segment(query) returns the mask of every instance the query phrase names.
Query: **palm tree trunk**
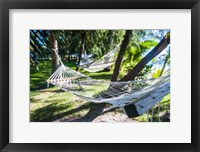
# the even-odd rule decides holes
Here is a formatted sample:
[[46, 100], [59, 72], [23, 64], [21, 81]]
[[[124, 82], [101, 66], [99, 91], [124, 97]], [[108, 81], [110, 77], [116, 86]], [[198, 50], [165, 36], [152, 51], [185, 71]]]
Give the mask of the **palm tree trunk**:
[[130, 38], [132, 34], [132, 30], [126, 30], [126, 32], [121, 46], [120, 51], [117, 58], [115, 65], [115, 68], [112, 76], [111, 81], [116, 81], [119, 74], [119, 72], [122, 60], [124, 55], [129, 42]]
[[52, 65], [52, 73], [56, 71], [59, 67], [60, 65], [59, 60], [56, 54], [56, 51], [58, 54], [58, 43], [55, 37], [55, 33], [54, 35], [53, 31], [50, 31], [50, 35], [51, 45], [51, 51]]
[[84, 51], [85, 46], [84, 48], [85, 44], [86, 35], [85, 30], [81, 35], [82, 39], [81, 43], [81, 47], [79, 53], [78, 61], [76, 69], [77, 72], [79, 68], [80, 67], [78, 67], [80, 63], [82, 54]]
[[71, 57], [70, 59], [71, 56], [71, 53], [69, 49], [67, 61], [70, 62]]

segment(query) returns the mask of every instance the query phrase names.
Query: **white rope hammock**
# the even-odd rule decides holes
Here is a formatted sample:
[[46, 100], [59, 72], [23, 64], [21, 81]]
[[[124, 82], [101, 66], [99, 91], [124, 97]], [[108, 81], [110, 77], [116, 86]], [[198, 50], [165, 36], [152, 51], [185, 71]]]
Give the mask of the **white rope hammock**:
[[61, 60], [56, 51], [55, 51], [60, 61], [61, 65], [49, 78], [46, 83], [58, 86], [62, 89], [71, 93], [89, 102], [102, 103], [106, 103], [111, 104], [111, 108], [119, 107], [123, 107], [129, 104], [134, 104], [137, 111], [139, 115], [147, 111], [161, 100], [165, 95], [169, 94], [170, 86], [170, 75], [163, 76], [156, 79], [139, 80], [135, 81], [114, 82], [94, 80], [85, 75], [70, 68], [64, 65]]
[[81, 58], [81, 61], [79, 65], [79, 67], [83, 68], [85, 71], [92, 72], [96, 72], [101, 71], [106, 68], [109, 67], [115, 63], [117, 57], [116, 54], [119, 51], [120, 45], [119, 43], [114, 49], [110, 51], [106, 54], [103, 56], [98, 60], [94, 62], [93, 63], [91, 58], [90, 60], [89, 58], [86, 54], [82, 60]]
[[[83, 67], [81, 68], [86, 67], [87, 67], [94, 62], [94, 58], [93, 60], [92, 55], [88, 55], [86, 51], [81, 55], [81, 59], [79, 64], [78, 67]], [[84, 48], [86, 47], [83, 45], [83, 50], [86, 50]]]

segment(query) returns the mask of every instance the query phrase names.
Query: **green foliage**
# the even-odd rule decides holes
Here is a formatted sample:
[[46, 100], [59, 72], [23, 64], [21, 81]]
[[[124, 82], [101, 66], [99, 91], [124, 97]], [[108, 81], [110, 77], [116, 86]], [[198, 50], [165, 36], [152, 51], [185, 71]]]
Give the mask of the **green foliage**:
[[[131, 70], [136, 66], [139, 61], [143, 58], [144, 54], [152, 48], [156, 46], [158, 43], [154, 37], [147, 37], [148, 34], [149, 33], [144, 30], [136, 30], [138, 31], [134, 31], [133, 35], [130, 41], [126, 52], [123, 60], [119, 77], [119, 79], [123, 77]], [[144, 67], [146, 68], [142, 70], [138, 76], [139, 77], [145, 78], [146, 75], [150, 72], [153, 65], [151, 64]], [[146, 37], [148, 38], [145, 38]]]
[[93, 30], [91, 31], [87, 31], [86, 42], [86, 48], [87, 53], [92, 54], [97, 58], [97, 59], [101, 57], [109, 51], [117, 46], [121, 41], [123, 37], [124, 31], [120, 30]]
[[142, 71], [138, 74], [137, 78], [140, 79], [147, 79], [148, 77], [147, 78], [148, 74], [150, 74], [152, 71], [153, 64], [147, 64]]
[[152, 73], [152, 78], [158, 78], [159, 77], [161, 73], [161, 69], [158, 69]]
[[153, 78], [156, 78], [162, 75], [164, 72], [167, 66], [169, 66], [170, 62], [170, 50], [168, 46], [167, 52], [166, 50], [165, 54], [161, 54], [161, 55], [157, 57], [152, 60], [153, 65], [155, 65], [158, 67], [155, 67], [151, 75], [152, 75]]
[[[63, 61], [64, 60], [70, 61], [70, 57], [73, 55], [77, 57], [81, 48], [81, 42], [82, 38], [80, 34], [85, 33], [85, 44], [84, 48], [87, 53], [88, 54], [92, 54], [94, 58], [98, 58], [97, 59], [101, 57], [109, 51], [114, 48], [120, 43], [122, 39], [124, 34], [124, 30], [54, 30], [52, 31], [53, 32], [55, 36], [58, 43], [59, 53]], [[30, 30], [30, 42], [31, 60], [31, 65], [36, 65], [34, 64], [40, 62], [40, 59], [50, 59], [51, 57], [51, 44], [49, 36], [50, 35], [50, 30]]]
[[[52, 32], [54, 33], [58, 42], [59, 53], [63, 61], [71, 62], [71, 56], [76, 56], [73, 59], [76, 63], [79, 52], [81, 48], [81, 38], [82, 40], [81, 34], [85, 32], [85, 45], [84, 47], [87, 54], [92, 54], [94, 58], [99, 59], [110, 50], [116, 47], [122, 40], [126, 30], [53, 30]], [[133, 69], [142, 58], [154, 47], [155, 47], [166, 32], [166, 30], [134, 30], [130, 41], [124, 56], [123, 59], [120, 70], [119, 79], [126, 75], [129, 71]], [[48, 30], [30, 30], [30, 51], [32, 55], [30, 61], [31, 65], [37, 68], [36, 64], [38, 64], [42, 60], [47, 59], [51, 59], [51, 50], [49, 34], [51, 32]], [[152, 67], [157, 64], [163, 64], [166, 57], [164, 54], [162, 58], [162, 56], [158, 58], [154, 58], [151, 63], [146, 66], [140, 73], [137, 77], [144, 78], [152, 71]], [[170, 58], [167, 59], [167, 66], [170, 62]]]
[[154, 39], [150, 40], [146, 40], [142, 42], [140, 42], [140, 46], [141, 50], [145, 50], [143, 51], [148, 50], [157, 45], [159, 43]]

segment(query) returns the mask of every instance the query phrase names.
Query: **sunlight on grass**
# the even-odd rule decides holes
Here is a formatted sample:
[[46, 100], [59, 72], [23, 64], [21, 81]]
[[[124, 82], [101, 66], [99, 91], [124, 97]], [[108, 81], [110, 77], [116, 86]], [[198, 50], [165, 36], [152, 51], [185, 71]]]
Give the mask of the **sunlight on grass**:
[[[51, 62], [49, 61], [44, 61], [44, 63], [37, 66], [37, 70], [36, 68], [31, 68], [30, 85], [30, 121], [32, 122], [45, 121], [62, 121], [69, 120], [81, 117], [85, 115], [85, 114], [95, 105], [90, 103], [84, 102], [79, 98], [67, 92], [63, 91], [58, 87], [50, 86], [52, 87], [48, 88], [47, 87], [46, 81], [51, 74]], [[97, 85], [90, 89], [88, 85], [86, 94], [92, 96], [96, 94], [107, 87], [104, 85], [101, 86]], [[67, 63], [65, 64], [75, 70], [76, 68], [75, 64], [73, 63]], [[105, 79], [101, 77], [101, 73], [93, 73], [94, 76], [103, 79]], [[104, 77], [108, 77], [111, 75], [111, 71], [108, 75], [107, 72], [103, 72], [103, 75], [107, 75]], [[89, 74], [91, 76], [93, 75], [86, 72], [82, 72], [85, 74]]]
[[[55, 87], [52, 89], [45, 89], [38, 91], [35, 93], [37, 91], [31, 91], [31, 101], [30, 105], [31, 113], [31, 121], [53, 121], [55, 120], [63, 117], [67, 111], [69, 111], [72, 109], [77, 107], [82, 103], [77, 97], [70, 94], [66, 92], [56, 90], [59, 89]], [[76, 113], [71, 113], [71, 114], [74, 118], [76, 115]]]

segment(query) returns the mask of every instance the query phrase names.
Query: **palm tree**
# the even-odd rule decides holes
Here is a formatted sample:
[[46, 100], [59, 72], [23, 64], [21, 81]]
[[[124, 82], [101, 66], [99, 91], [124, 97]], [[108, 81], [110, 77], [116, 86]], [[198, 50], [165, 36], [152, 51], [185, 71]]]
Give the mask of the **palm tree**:
[[114, 71], [112, 76], [111, 81], [116, 81], [119, 74], [121, 63], [127, 47], [131, 36], [132, 34], [132, 30], [127, 30], [124, 36], [124, 39], [123, 39], [119, 54], [118, 55], [115, 65]]
[[50, 35], [51, 45], [51, 51], [52, 65], [52, 73], [56, 71], [60, 65], [58, 56], [55, 54], [58, 53], [58, 43], [55, 36], [54, 31], [50, 31]]
[[82, 53], [84, 52], [85, 46], [86, 36], [86, 32], [84, 31], [82, 31], [81, 36], [81, 47], [79, 53], [78, 61], [76, 69], [77, 72], [79, 68], [78, 65], [80, 64]]

